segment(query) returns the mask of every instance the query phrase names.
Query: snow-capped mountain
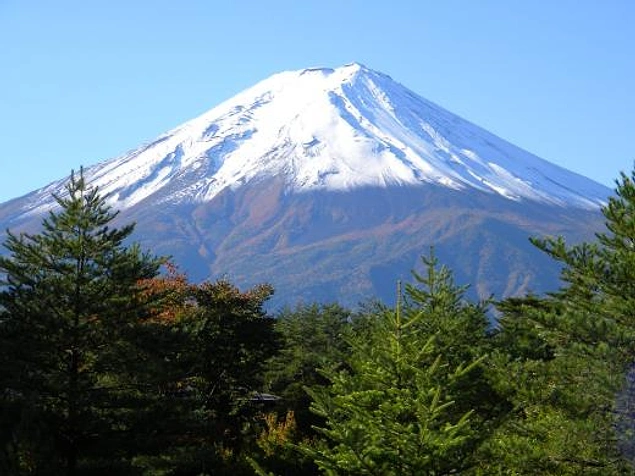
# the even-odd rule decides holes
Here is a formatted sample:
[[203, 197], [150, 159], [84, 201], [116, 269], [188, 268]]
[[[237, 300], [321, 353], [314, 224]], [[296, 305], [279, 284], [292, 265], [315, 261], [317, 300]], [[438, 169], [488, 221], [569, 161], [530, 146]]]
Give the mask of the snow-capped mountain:
[[[85, 178], [107, 195], [111, 204], [122, 211], [121, 220], [137, 221], [137, 239], [157, 254], [168, 254], [195, 280], [226, 275], [241, 285], [270, 282], [276, 286], [279, 304], [300, 299], [340, 300], [351, 304], [367, 296], [394, 297], [394, 280], [417, 265], [418, 257], [434, 244], [440, 259], [454, 269], [460, 282], [473, 284], [477, 294], [503, 296], [525, 291], [551, 289], [557, 284], [557, 267], [529, 245], [527, 237], [539, 234], [563, 234], [575, 240], [591, 238], [602, 224], [599, 208], [611, 193], [608, 188], [532, 155], [423, 98], [383, 74], [354, 63], [336, 69], [316, 68], [277, 74], [139, 148], [124, 155], [84, 168]], [[54, 206], [53, 194], [63, 193], [66, 177], [32, 193], [0, 205], [0, 228], [36, 228], [44, 211]]]
[[[335, 69], [315, 68], [276, 74], [198, 117], [170, 131], [148, 144], [120, 157], [90, 167], [86, 170], [87, 178], [109, 195], [112, 203], [120, 208], [130, 207], [152, 196], [174, 203], [209, 201], [225, 188], [235, 188], [252, 180], [269, 177], [283, 177], [287, 191], [328, 190], [349, 190], [363, 186], [437, 184], [457, 190], [471, 188], [500, 195], [511, 200], [529, 200], [565, 206], [595, 208], [606, 199], [606, 188], [522, 150], [422, 98], [383, 74], [354, 63]], [[41, 191], [41, 200], [31, 204], [35, 211], [48, 203], [50, 192], [62, 186], [60, 181]]]

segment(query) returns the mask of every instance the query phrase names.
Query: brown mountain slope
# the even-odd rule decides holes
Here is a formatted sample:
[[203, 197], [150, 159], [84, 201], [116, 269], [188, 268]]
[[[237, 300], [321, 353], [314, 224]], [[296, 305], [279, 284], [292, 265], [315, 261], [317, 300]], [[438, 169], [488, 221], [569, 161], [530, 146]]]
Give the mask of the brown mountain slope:
[[372, 296], [393, 301], [396, 279], [410, 279], [410, 270], [418, 266], [420, 257], [433, 245], [440, 260], [454, 270], [458, 283], [472, 284], [472, 292], [480, 297], [493, 295], [500, 297], [533, 291], [554, 290], [558, 284], [558, 267], [529, 243], [529, 236], [563, 235], [574, 241], [592, 238], [602, 225], [601, 213], [526, 202], [515, 202], [481, 192], [454, 191], [437, 186], [367, 188], [344, 192], [311, 192], [286, 195], [279, 182], [273, 180], [249, 185], [235, 191], [227, 190], [210, 202], [196, 206], [146, 207], [143, 202], [125, 213], [124, 217], [138, 222], [137, 238], [157, 253], [168, 254], [196, 280], [209, 277], [226, 276], [243, 286], [268, 281], [277, 288], [274, 305], [289, 304], [299, 300], [338, 300], [350, 305]]

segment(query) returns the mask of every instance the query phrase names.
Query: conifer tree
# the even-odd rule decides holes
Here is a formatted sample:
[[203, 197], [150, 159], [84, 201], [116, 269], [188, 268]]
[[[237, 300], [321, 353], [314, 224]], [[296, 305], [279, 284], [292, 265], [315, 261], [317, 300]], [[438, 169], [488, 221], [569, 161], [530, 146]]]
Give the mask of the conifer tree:
[[327, 381], [318, 370], [340, 365], [350, 351], [344, 336], [350, 332], [352, 316], [351, 312], [337, 304], [322, 304], [312, 303], [285, 309], [276, 316], [274, 328], [278, 344], [277, 352], [268, 361], [265, 375], [266, 389], [274, 395], [274, 405], [269, 406], [268, 412], [263, 419], [264, 425], [257, 441], [262, 454], [252, 454], [251, 461], [255, 467], [263, 466], [275, 473], [311, 475], [319, 473], [312, 459], [293, 450], [293, 446], [302, 441], [311, 441], [317, 437], [312, 427], [324, 425], [324, 420], [309, 410], [311, 399], [304, 388], [325, 385]]
[[499, 465], [488, 468], [493, 472], [513, 471], [519, 474], [630, 474], [633, 470], [628, 442], [631, 438], [632, 422], [632, 411], [622, 411], [634, 395], [632, 382], [625, 378], [633, 363], [635, 352], [635, 287], [635, 175], [621, 174], [615, 194], [602, 210], [606, 221], [606, 231], [597, 235], [597, 241], [569, 246], [563, 238], [532, 239], [533, 243], [563, 265], [563, 288], [544, 298], [529, 297], [504, 301], [499, 307], [503, 313], [497, 338], [500, 346], [493, 373], [499, 372], [499, 389], [514, 403], [514, 416], [487, 445], [494, 452], [486, 459]]
[[[563, 239], [547, 239], [533, 240], [536, 245], [564, 265], [562, 276], [567, 285], [553, 297], [571, 314], [575, 315], [574, 329], [581, 329], [583, 343], [592, 347], [606, 349], [601, 361], [610, 364], [611, 385], [606, 389], [611, 393], [604, 405], [606, 418], [613, 423], [610, 428], [633, 428], [633, 413], [617, 406], [617, 401], [622, 403], [635, 400], [635, 384], [627, 376], [635, 364], [635, 169], [629, 175], [622, 172], [616, 182], [615, 194], [602, 209], [605, 220], [606, 230], [597, 234], [597, 242], [568, 246]], [[618, 433], [613, 438], [617, 439], [619, 447], [628, 448], [631, 435]], [[635, 456], [629, 450], [621, 455], [635, 464]]]
[[500, 346], [492, 357], [489, 372], [498, 391], [508, 399], [513, 407], [507, 418], [480, 450], [481, 468], [485, 474], [533, 474], [560, 475], [595, 474], [599, 475], [628, 474], [630, 470], [618, 453], [615, 438], [613, 413], [616, 394], [623, 379], [614, 351], [599, 336], [598, 329], [594, 327], [594, 316], [579, 310], [573, 311], [552, 301], [538, 302], [532, 298], [526, 301], [518, 299], [501, 305], [500, 331], [496, 338]]
[[301, 433], [310, 433], [310, 425], [316, 422], [312, 414], [308, 411], [310, 400], [303, 388], [327, 383], [317, 369], [340, 364], [349, 352], [345, 337], [350, 329], [351, 312], [336, 304], [324, 305], [298, 305], [294, 310], [286, 309], [277, 316], [274, 326], [280, 347], [278, 352], [267, 362], [267, 389], [281, 398], [282, 414], [292, 410]]
[[484, 339], [486, 320], [482, 307], [467, 303], [462, 299], [463, 289], [455, 286], [447, 268], [437, 269], [436, 258], [425, 258], [427, 276], [419, 276], [421, 289], [409, 286], [406, 290], [406, 306], [383, 312], [368, 321], [364, 331], [350, 338], [352, 353], [341, 369], [325, 369], [324, 374], [331, 384], [326, 387], [307, 389], [313, 399], [312, 410], [327, 420], [325, 425], [318, 429], [325, 439], [324, 445], [303, 445], [303, 451], [313, 457], [317, 465], [328, 474], [365, 474], [388, 475], [448, 474], [466, 469], [472, 465], [470, 455], [475, 444], [482, 439], [477, 412], [468, 406], [474, 401], [460, 402], [464, 389], [472, 387], [469, 382], [472, 378], [481, 378], [478, 369], [483, 358], [477, 344], [471, 352], [468, 342], [461, 342], [462, 336], [450, 345], [451, 336], [441, 335], [455, 326], [450, 321], [457, 319], [481, 331], [469, 338], [475, 342]]
[[635, 354], [635, 320], [632, 313], [635, 308], [635, 169], [630, 177], [623, 172], [617, 181], [615, 195], [609, 198], [608, 204], [601, 209], [605, 219], [606, 231], [597, 234], [597, 242], [568, 246], [563, 238], [553, 238], [531, 239], [534, 244], [563, 265], [562, 278], [566, 285], [552, 297], [568, 309], [585, 311], [592, 315], [591, 320], [585, 327], [593, 327], [598, 339], [602, 339], [611, 345], [620, 355], [624, 365], [630, 365]]
[[112, 211], [96, 188], [88, 186], [81, 171], [79, 175], [72, 174], [65, 193], [55, 197], [59, 208], [54, 210], [43, 220], [41, 232], [36, 234], [9, 234], [5, 244], [9, 254], [0, 258], [1, 289], [0, 296], [0, 360], [6, 370], [1, 374], [2, 408], [12, 407], [21, 415], [13, 425], [2, 430], [10, 434], [19, 473], [56, 474], [76, 474], [84, 469], [90, 473], [105, 460], [113, 472], [123, 446], [113, 442], [131, 437], [128, 422], [138, 396], [143, 393], [142, 384], [136, 381], [135, 365], [142, 365], [132, 337], [135, 326], [144, 315], [146, 303], [139, 283], [157, 274], [162, 261], [141, 252], [137, 246], [123, 243], [133, 231], [133, 225], [111, 228], [117, 213]]

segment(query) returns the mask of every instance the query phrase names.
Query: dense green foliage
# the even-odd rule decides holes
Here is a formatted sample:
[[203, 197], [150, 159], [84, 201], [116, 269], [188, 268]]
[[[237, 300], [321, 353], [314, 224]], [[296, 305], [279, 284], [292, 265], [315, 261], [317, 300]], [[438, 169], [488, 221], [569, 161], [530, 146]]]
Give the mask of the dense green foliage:
[[255, 389], [261, 388], [264, 362], [271, 355], [274, 343], [271, 322], [261, 308], [273, 290], [265, 285], [244, 293], [225, 281], [190, 286], [181, 276], [156, 277], [163, 261], [140, 252], [137, 246], [124, 244], [134, 227], [112, 228], [115, 215], [95, 189], [88, 188], [81, 177], [72, 176], [65, 195], [57, 198], [61, 211], [51, 213], [43, 223], [43, 232], [35, 235], [10, 235], [5, 245], [11, 254], [0, 259], [4, 282], [0, 296], [0, 389], [0, 474], [167, 474], [177, 471], [187, 474], [201, 474], [208, 468], [218, 474], [225, 465], [231, 473], [243, 440], [243, 426], [258, 410], [242, 411], [249, 403]]
[[282, 398], [282, 411], [293, 411], [296, 421], [301, 431], [310, 431], [311, 426], [319, 421], [309, 409], [311, 399], [305, 390], [306, 387], [320, 386], [326, 383], [326, 379], [322, 376], [318, 369], [339, 365], [349, 353], [349, 347], [344, 337], [350, 330], [351, 312], [336, 304], [328, 305], [313, 305], [299, 306], [293, 310], [286, 309], [277, 316], [275, 328], [280, 344], [280, 349], [269, 361], [266, 377], [268, 381], [267, 390]]
[[5, 285], [0, 296], [2, 311], [1, 344], [3, 375], [3, 404], [12, 409], [8, 417], [15, 417], [14, 425], [3, 425], [3, 438], [9, 455], [6, 472], [29, 470], [58, 474], [64, 467], [70, 475], [83, 466], [99, 466], [100, 459], [123, 453], [130, 437], [135, 413], [144, 407], [135, 375], [136, 362], [141, 358], [134, 347], [134, 327], [144, 316], [146, 304], [138, 281], [156, 276], [161, 261], [143, 254], [135, 246], [125, 247], [122, 242], [133, 231], [131, 226], [111, 230], [108, 225], [115, 217], [95, 190], [88, 190], [82, 177], [72, 176], [64, 196], [56, 197], [63, 212], [52, 213], [44, 220], [42, 233], [35, 235], [10, 235], [5, 245], [12, 255], [0, 259], [0, 268], [5, 274]]
[[154, 349], [159, 365], [153, 372], [161, 395], [154, 421], [149, 423], [154, 434], [149, 437], [144, 453], [138, 453], [133, 464], [143, 474], [222, 474], [251, 473], [243, 455], [251, 443], [244, 433], [260, 418], [261, 410], [254, 401], [263, 384], [264, 363], [273, 351], [275, 343], [272, 326], [273, 320], [266, 317], [262, 307], [272, 290], [269, 286], [259, 286], [244, 293], [225, 280], [197, 285], [188, 284], [183, 277], [174, 276], [165, 280], [154, 280], [154, 294], [171, 297], [169, 307], [160, 308], [151, 326], [146, 325], [145, 346]]
[[603, 210], [608, 232], [598, 234], [598, 242], [569, 246], [560, 238], [534, 239], [535, 245], [563, 264], [563, 288], [543, 299], [533, 297], [510, 300], [501, 304], [498, 358], [499, 385], [515, 406], [516, 418], [500, 428], [496, 441], [490, 444], [495, 459], [504, 467], [527, 474], [626, 474], [633, 470], [627, 461], [633, 457], [623, 450], [633, 436], [623, 431], [633, 428], [632, 417], [624, 407], [633, 391], [625, 378], [635, 355], [635, 322], [633, 318], [635, 299], [633, 288], [635, 273], [635, 182], [623, 173], [615, 194]]
[[94, 188], [88, 187], [81, 175], [72, 179], [38, 234], [9, 235], [0, 268], [0, 475], [71, 474], [145, 474], [149, 475], [256, 474], [271, 475], [324, 474], [612, 475], [635, 473], [635, 371], [635, 176], [622, 175], [604, 213], [607, 229], [595, 242], [570, 246], [560, 238], [534, 238], [534, 244], [563, 265], [563, 287], [545, 296], [522, 296], [498, 302], [495, 324], [488, 303], [471, 303], [448, 269], [439, 264], [432, 253], [423, 259], [423, 273], [415, 272], [393, 308], [375, 302], [352, 312], [337, 305], [307, 304], [268, 316], [263, 307], [274, 290], [265, 284], [243, 292], [226, 280], [193, 284], [168, 265], [166, 273], [159, 274], [165, 262], [128, 243], [134, 226], [115, 227], [116, 214]]
[[[328, 386], [308, 390], [313, 399], [312, 410], [326, 420], [326, 426], [319, 429], [329, 443], [323, 446], [305, 445], [302, 449], [312, 455], [319, 467], [327, 473], [395, 475], [444, 474], [469, 467], [471, 450], [481, 437], [478, 417], [468, 401], [462, 400], [462, 393], [468, 395], [479, 379], [474, 374], [484, 358], [479, 353], [479, 342], [483, 339], [487, 321], [482, 308], [463, 303], [461, 290], [453, 286], [450, 275], [445, 269], [437, 270], [435, 259], [425, 260], [429, 271], [424, 279], [416, 275], [424, 285], [423, 289], [407, 287], [408, 304], [372, 317], [371, 325], [364, 332], [350, 336], [351, 356], [345, 360], [343, 369], [331, 369], [323, 371], [329, 382]], [[447, 331], [463, 326], [473, 331], [474, 347], [469, 348]]]

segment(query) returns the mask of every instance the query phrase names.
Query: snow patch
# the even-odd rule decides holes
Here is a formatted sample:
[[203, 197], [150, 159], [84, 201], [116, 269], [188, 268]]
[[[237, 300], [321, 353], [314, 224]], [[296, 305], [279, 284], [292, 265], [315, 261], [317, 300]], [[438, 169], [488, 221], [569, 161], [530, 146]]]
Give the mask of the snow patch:
[[[111, 203], [118, 208], [130, 207], [154, 196], [173, 202], [198, 202], [210, 200], [226, 187], [237, 188], [258, 177], [282, 177], [290, 193], [319, 189], [344, 190], [365, 186], [412, 185], [433, 183], [456, 190], [472, 188], [493, 193], [514, 201], [526, 200], [591, 209], [604, 204], [610, 191], [606, 187], [541, 159], [456, 116], [412, 92], [389, 77], [356, 62], [336, 69], [316, 68], [278, 73], [134, 151], [85, 169], [86, 178], [108, 195]], [[40, 195], [31, 211], [41, 211], [51, 206], [49, 195]], [[60, 181], [43, 190], [60, 192], [64, 182]]]

